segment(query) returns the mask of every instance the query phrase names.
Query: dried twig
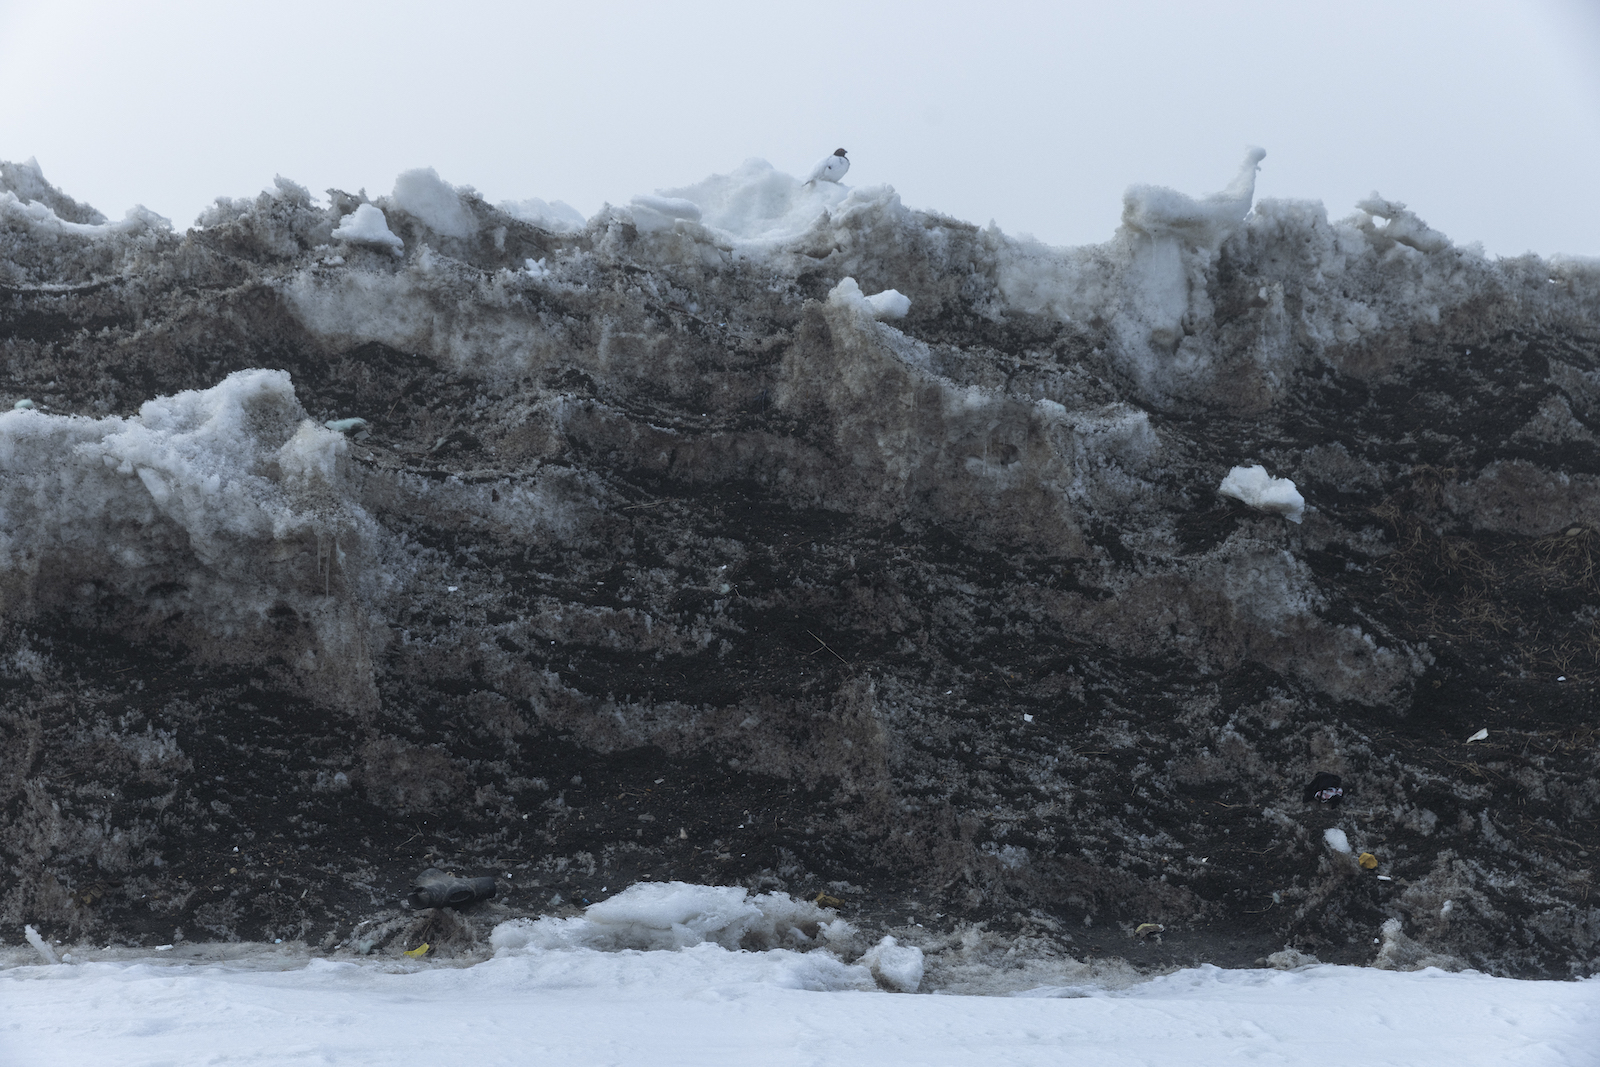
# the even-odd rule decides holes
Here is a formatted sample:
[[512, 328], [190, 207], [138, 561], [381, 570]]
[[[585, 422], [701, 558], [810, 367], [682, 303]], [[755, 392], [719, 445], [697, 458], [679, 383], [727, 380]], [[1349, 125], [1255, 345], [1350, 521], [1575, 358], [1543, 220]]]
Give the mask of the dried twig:
[[834, 650], [824, 641], [809, 629], [804, 631], [820, 644], [821, 648], [812, 650], [808, 655], [813, 655], [816, 651], [826, 650], [837, 659], [848, 666], [848, 662]]

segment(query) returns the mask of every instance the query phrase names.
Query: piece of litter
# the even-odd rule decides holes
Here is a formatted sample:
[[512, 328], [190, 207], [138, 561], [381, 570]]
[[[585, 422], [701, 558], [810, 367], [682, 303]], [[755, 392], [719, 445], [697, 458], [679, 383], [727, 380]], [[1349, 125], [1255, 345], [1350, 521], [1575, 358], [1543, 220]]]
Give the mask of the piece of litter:
[[156, 946], [154, 951], [162, 952], [171, 950], [174, 946], [171, 944]]
[[1342, 780], [1340, 776], [1326, 772], [1319, 772], [1305, 788], [1302, 799], [1307, 802], [1315, 801], [1324, 804], [1328, 804], [1337, 807], [1343, 799]]
[[1567, 680], [1565, 676], [1559, 676], [1557, 679], [1558, 682], [1564, 682]]
[[1489, 736], [1489, 732], [1486, 728], [1482, 728], [1465, 740], [1469, 743], [1484, 740]]
[[1375, 855], [1369, 852], [1362, 852], [1358, 858], [1358, 862], [1361, 867], [1366, 870], [1375, 870], [1378, 864]]
[[1385, 875], [1377, 875], [1377, 880], [1384, 881], [1392, 881], [1391, 876]]
[[1158, 934], [1164, 932], [1164, 925], [1156, 923], [1142, 923], [1136, 928], [1134, 932], [1137, 937], [1143, 938], [1153, 934]]
[[447, 586], [447, 592], [452, 593], [458, 591], [459, 586]]
[[280, 938], [275, 938], [273, 943], [276, 944], [280, 944], [282, 943], [282, 939]]
[[1343, 830], [1329, 827], [1324, 832], [1324, 842], [1331, 848], [1341, 853], [1350, 854], [1352, 850], [1347, 836]]
[[1031, 723], [1034, 719], [1033, 715], [1025, 713], [1023, 716], [1024, 721]]
[[430, 947], [429, 943], [424, 942], [415, 949], [405, 951], [404, 955], [408, 957], [419, 958], [423, 956], [429, 951]]

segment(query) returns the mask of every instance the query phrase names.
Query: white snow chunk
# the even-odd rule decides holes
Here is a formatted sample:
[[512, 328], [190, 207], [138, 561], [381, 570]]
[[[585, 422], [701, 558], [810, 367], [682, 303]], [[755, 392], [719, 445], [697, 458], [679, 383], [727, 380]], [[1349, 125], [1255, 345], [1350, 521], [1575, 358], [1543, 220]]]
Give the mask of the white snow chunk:
[[1281, 514], [1290, 521], [1299, 524], [1303, 518], [1305, 501], [1292, 480], [1271, 478], [1263, 466], [1257, 465], [1248, 467], [1233, 467], [1217, 489], [1221, 495], [1233, 498], [1260, 510]]
[[891, 289], [866, 297], [853, 277], [845, 277], [830, 291], [828, 298], [831, 305], [842, 307], [855, 307], [876, 320], [905, 318], [911, 305], [910, 299], [897, 291]]
[[10, 190], [0, 190], [0, 218], [10, 217], [26, 223], [36, 230], [98, 238], [122, 234], [134, 234], [147, 231], [172, 231], [171, 221], [140, 205], [130, 209], [122, 220], [116, 222], [96, 223], [78, 223], [62, 219], [48, 206], [39, 200], [23, 202]]
[[694, 202], [687, 199], [663, 196], [640, 195], [632, 198], [630, 203], [636, 226], [643, 232], [657, 232], [672, 229], [679, 220], [698, 223], [703, 215], [700, 209]]
[[890, 289], [865, 298], [875, 317], [881, 319], [900, 319], [906, 317], [911, 305], [910, 299], [896, 290]]
[[446, 236], [462, 238], [470, 236], [478, 230], [477, 220], [461, 201], [460, 190], [443, 181], [434, 169], [430, 167], [405, 171], [397, 177], [390, 201], [391, 205], [410, 214], [437, 233]]
[[784, 947], [805, 948], [848, 939], [855, 931], [831, 911], [777, 892], [753, 896], [744, 887], [668, 883], [638, 883], [609, 899], [589, 906], [583, 916], [564, 919], [512, 920], [497, 926], [489, 939], [499, 955], [539, 949], [588, 948], [604, 951], [685, 949], [712, 942], [727, 949]]
[[1388, 221], [1380, 232], [1385, 241], [1405, 245], [1425, 253], [1433, 253], [1443, 251], [1451, 247], [1452, 243], [1449, 237], [1429, 226], [1401, 202], [1385, 200], [1376, 190], [1367, 198], [1357, 203], [1358, 209], [1370, 218], [1358, 222], [1368, 223], [1363, 227], [1371, 232], [1370, 217], [1381, 217]]
[[911, 946], [901, 946], [893, 936], [886, 936], [862, 957], [860, 963], [868, 967], [873, 975], [883, 986], [899, 992], [914, 993], [920, 985], [924, 974], [924, 955], [921, 949]]
[[560, 200], [547, 201], [537, 198], [529, 198], [518, 201], [503, 201], [498, 205], [499, 209], [514, 218], [553, 233], [570, 233], [583, 229], [587, 220], [578, 210]]
[[25, 938], [43, 959], [45, 963], [53, 965], [60, 962], [52, 947], [45, 941], [33, 926], [29, 924], [24, 927]]
[[851, 190], [834, 182], [820, 182], [807, 186], [791, 175], [778, 171], [764, 159], [748, 159], [730, 174], [711, 176], [694, 185], [660, 191], [660, 197], [688, 202], [698, 207], [702, 224], [721, 233], [750, 251], [779, 246], [805, 234], [815, 225], [830, 218], [832, 211], [851, 197]]
[[403, 241], [389, 230], [384, 213], [372, 203], [362, 203], [352, 213], [343, 217], [332, 233], [333, 238], [353, 243], [390, 247], [397, 255], [403, 252]]
[[1345, 832], [1339, 828], [1330, 827], [1324, 831], [1324, 842], [1331, 848], [1336, 851], [1347, 854], [1352, 854], [1352, 848]]
[[1195, 245], [1215, 247], [1250, 213], [1254, 196], [1255, 176], [1266, 153], [1262, 148], [1250, 147], [1237, 175], [1227, 188], [1198, 200], [1172, 189], [1140, 184], [1129, 187], [1124, 196], [1123, 223], [1133, 229], [1155, 236], [1171, 234], [1185, 236]]

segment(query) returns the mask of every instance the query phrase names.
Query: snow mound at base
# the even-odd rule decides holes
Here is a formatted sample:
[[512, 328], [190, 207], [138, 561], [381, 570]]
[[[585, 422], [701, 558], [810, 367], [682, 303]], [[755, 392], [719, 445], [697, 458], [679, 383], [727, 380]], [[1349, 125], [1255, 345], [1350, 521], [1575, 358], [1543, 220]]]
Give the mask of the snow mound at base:
[[752, 895], [743, 887], [698, 885], [681, 882], [635, 884], [610, 899], [591, 905], [582, 916], [508, 921], [497, 926], [489, 938], [498, 956], [533, 950], [587, 948], [604, 951], [685, 949], [711, 942], [726, 949], [807, 949], [848, 944], [856, 931], [833, 911], [780, 893]]

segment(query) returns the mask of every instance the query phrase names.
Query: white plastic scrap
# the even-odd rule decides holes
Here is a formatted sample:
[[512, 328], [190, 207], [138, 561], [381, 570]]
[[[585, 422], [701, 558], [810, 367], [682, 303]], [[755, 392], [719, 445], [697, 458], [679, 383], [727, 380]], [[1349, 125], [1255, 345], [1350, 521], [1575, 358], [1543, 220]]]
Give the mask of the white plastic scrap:
[[1347, 836], [1343, 830], [1331, 827], [1324, 831], [1324, 841], [1331, 848], [1336, 851], [1347, 854], [1353, 853]]
[[1487, 739], [1489, 735], [1487, 728], [1482, 728], [1465, 740], [1470, 743]]
[[1217, 489], [1220, 495], [1236, 499], [1258, 510], [1281, 514], [1288, 520], [1298, 524], [1302, 521], [1305, 501], [1291, 480], [1282, 478], [1272, 479], [1263, 466], [1255, 465], [1248, 467], [1233, 467]]

